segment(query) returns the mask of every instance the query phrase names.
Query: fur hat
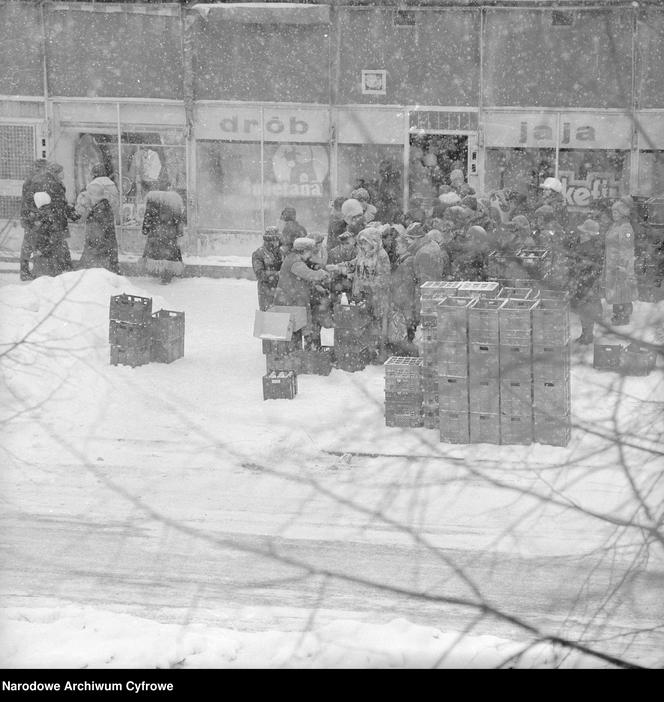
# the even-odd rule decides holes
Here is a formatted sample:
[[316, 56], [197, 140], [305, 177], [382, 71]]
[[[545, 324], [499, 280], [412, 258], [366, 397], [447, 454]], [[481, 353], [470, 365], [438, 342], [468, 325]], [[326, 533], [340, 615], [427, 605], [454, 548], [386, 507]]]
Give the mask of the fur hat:
[[441, 194], [438, 198], [441, 204], [451, 206], [460, 203], [461, 199], [459, 195], [455, 192], [448, 192]]
[[355, 235], [354, 233], [346, 229], [339, 234], [337, 238], [342, 242], [345, 242], [350, 239], [356, 236]]
[[51, 199], [48, 193], [41, 191], [43, 192], [38, 192], [34, 193], [33, 198], [35, 204], [38, 209], [42, 207], [51, 203]]
[[295, 208], [291, 206], [287, 206], [282, 210], [281, 215], [281, 219], [285, 221], [296, 221], [296, 212]]
[[563, 187], [561, 182], [559, 179], [551, 177], [547, 177], [544, 181], [539, 187], [542, 189], [547, 189], [559, 193], [563, 193]]
[[294, 250], [300, 251], [311, 250], [315, 248], [316, 244], [315, 240], [308, 237], [297, 237], [293, 242], [292, 246]]
[[598, 235], [600, 232], [599, 223], [592, 219], [586, 219], [581, 225], [577, 227], [578, 230], [587, 234], [592, 235]]
[[351, 198], [362, 202], [370, 202], [370, 196], [368, 192], [365, 188], [357, 188], [351, 192]]
[[356, 216], [365, 214], [361, 203], [357, 199], [351, 198], [346, 200], [345, 200], [341, 207], [341, 211], [345, 221], [348, 223]]

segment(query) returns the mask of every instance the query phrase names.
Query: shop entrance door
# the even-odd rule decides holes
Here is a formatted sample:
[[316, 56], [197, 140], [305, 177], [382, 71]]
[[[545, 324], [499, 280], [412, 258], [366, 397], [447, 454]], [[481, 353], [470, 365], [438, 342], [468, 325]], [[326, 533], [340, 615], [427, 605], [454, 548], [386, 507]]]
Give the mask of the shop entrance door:
[[409, 150], [408, 207], [421, 206], [428, 210], [432, 208], [438, 196], [441, 185], [449, 184], [449, 177], [452, 170], [458, 169], [462, 171], [467, 182], [469, 174], [469, 135], [418, 132], [409, 136]]

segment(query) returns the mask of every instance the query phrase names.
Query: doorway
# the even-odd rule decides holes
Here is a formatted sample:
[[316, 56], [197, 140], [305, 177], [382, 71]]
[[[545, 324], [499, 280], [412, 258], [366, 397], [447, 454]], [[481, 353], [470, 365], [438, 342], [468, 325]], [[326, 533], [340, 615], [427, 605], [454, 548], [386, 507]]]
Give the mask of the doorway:
[[431, 133], [409, 134], [409, 177], [408, 204], [409, 208], [416, 206], [427, 208], [432, 208], [439, 193], [440, 186], [449, 184], [449, 175], [452, 170], [457, 169], [462, 171], [467, 182], [468, 179], [468, 135]]

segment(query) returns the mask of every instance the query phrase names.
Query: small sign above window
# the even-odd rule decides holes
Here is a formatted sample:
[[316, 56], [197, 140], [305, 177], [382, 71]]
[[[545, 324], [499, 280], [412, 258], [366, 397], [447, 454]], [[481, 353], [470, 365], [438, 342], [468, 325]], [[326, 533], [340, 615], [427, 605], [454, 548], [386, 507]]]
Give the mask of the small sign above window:
[[362, 70], [362, 94], [369, 95], [386, 95], [386, 70]]

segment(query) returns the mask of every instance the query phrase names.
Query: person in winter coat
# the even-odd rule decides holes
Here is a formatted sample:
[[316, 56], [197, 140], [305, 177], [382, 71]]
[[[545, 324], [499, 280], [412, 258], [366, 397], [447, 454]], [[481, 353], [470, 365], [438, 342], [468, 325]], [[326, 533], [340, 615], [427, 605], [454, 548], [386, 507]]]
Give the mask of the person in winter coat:
[[56, 276], [68, 269], [68, 265], [71, 261], [66, 240], [59, 221], [57, 212], [48, 193], [41, 191], [34, 194], [33, 198], [35, 210], [31, 218], [33, 235], [32, 242], [33, 271], [31, 275], [35, 278], [42, 276]]
[[418, 223], [413, 223], [406, 230], [406, 236], [410, 241], [410, 251], [414, 258], [415, 273], [419, 286], [428, 281], [441, 281], [443, 278], [446, 260], [438, 243], [431, 238], [426, 236], [423, 226]]
[[342, 206], [346, 199], [343, 197], [338, 197], [333, 201], [332, 210], [329, 218], [328, 229], [327, 244], [328, 252], [340, 244], [339, 236], [346, 228], [346, 223], [342, 211]]
[[365, 210], [360, 202], [353, 198], [348, 198], [342, 205], [341, 210], [346, 226], [346, 230], [350, 232], [355, 238], [365, 226], [364, 217]]
[[487, 280], [489, 241], [487, 233], [481, 226], [473, 225], [468, 230], [466, 239], [463, 247], [455, 257], [452, 263], [452, 279], [459, 280], [478, 281], [482, 282]]
[[142, 232], [147, 238], [143, 256], [143, 266], [147, 273], [160, 276], [162, 284], [168, 284], [174, 275], [183, 275], [184, 267], [181, 250], [178, 244], [178, 238], [184, 234], [184, 204], [179, 194], [175, 191], [154, 191], [147, 193], [145, 212], [142, 227]]
[[632, 302], [638, 297], [638, 293], [634, 267], [634, 233], [629, 221], [630, 215], [630, 208], [624, 201], [616, 201], [612, 207], [612, 213], [613, 223], [605, 234], [605, 297], [608, 304], [613, 304], [613, 315], [611, 321], [614, 326], [620, 326], [629, 324], [633, 306]]
[[38, 192], [44, 192], [48, 194], [50, 199], [50, 210], [53, 220], [53, 226], [61, 240], [58, 250], [60, 272], [72, 270], [71, 256], [66, 240], [69, 236], [68, 221], [77, 221], [79, 216], [67, 201], [65, 187], [62, 181], [63, 175], [62, 165], [39, 158], [34, 164], [34, 171], [23, 184], [21, 210], [20, 219], [25, 233], [20, 256], [20, 273], [22, 281], [34, 278], [29, 269], [30, 254], [34, 251], [34, 223], [40, 217], [34, 202], [34, 195]]
[[579, 236], [572, 247], [570, 260], [568, 289], [570, 293], [570, 303], [579, 316], [582, 327], [582, 334], [574, 341], [585, 346], [594, 342], [594, 324], [602, 319], [603, 310], [599, 291], [599, 287], [603, 265], [604, 246], [600, 233], [599, 223], [591, 219], [587, 219], [578, 228]]
[[552, 177], [547, 177], [539, 187], [542, 191], [541, 199], [535, 205], [536, 209], [543, 205], [547, 205], [553, 208], [556, 221], [566, 230], [568, 223], [568, 213], [563, 186], [560, 180]]
[[295, 208], [291, 206], [287, 206], [282, 211], [279, 224], [282, 253], [285, 256], [292, 248], [293, 243], [296, 238], [306, 238], [308, 235], [306, 228], [298, 222], [296, 218], [297, 214]]
[[265, 231], [263, 237], [263, 245], [252, 253], [252, 267], [257, 280], [259, 310], [266, 311], [273, 303], [281, 266], [283, 261], [280, 245], [279, 233], [277, 227], [268, 227]]
[[413, 342], [419, 318], [419, 297], [414, 266], [414, 258], [410, 250], [410, 240], [404, 236], [398, 235], [395, 244], [397, 259], [397, 263], [390, 277], [387, 335], [388, 347], [390, 353], [401, 356], [418, 356], [418, 351]]
[[280, 271], [273, 304], [283, 306], [300, 306], [306, 309], [307, 323], [303, 330], [306, 348], [311, 348], [313, 344], [314, 330], [311, 305], [312, 293], [317, 286], [322, 291], [330, 278], [330, 274], [324, 270], [311, 268], [307, 263], [311, 258], [314, 252], [316, 243], [313, 239], [306, 237], [301, 237], [294, 240], [290, 251], [284, 258]]
[[549, 250], [551, 258], [550, 268], [546, 276], [546, 284], [556, 289], [565, 289], [569, 278], [569, 259], [571, 252], [572, 237], [566, 231], [557, 220], [554, 208], [549, 205], [544, 205], [535, 210], [535, 214], [537, 227], [534, 235], [537, 245]]
[[76, 211], [86, 223], [86, 236], [83, 251], [78, 268], [105, 268], [119, 275], [118, 248], [115, 226], [120, 204], [118, 189], [110, 178], [106, 177], [103, 166], [93, 168], [93, 179], [79, 195], [76, 204]]

